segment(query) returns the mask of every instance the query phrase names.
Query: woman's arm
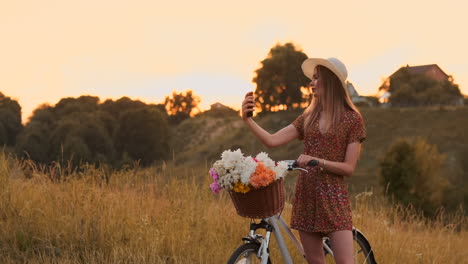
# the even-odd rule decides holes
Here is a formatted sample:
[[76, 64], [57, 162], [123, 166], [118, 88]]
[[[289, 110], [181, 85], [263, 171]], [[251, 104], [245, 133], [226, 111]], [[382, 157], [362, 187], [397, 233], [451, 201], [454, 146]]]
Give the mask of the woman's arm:
[[253, 119], [249, 118], [245, 122], [256, 137], [266, 146], [270, 148], [278, 146], [283, 145], [297, 138], [298, 138], [299, 134], [296, 129], [293, 125], [289, 125], [286, 127], [273, 134], [271, 134], [258, 125]]
[[355, 169], [360, 152], [361, 148], [361, 144], [358, 142], [353, 142], [347, 146], [344, 162], [335, 162], [322, 159], [303, 154], [299, 156], [297, 160], [300, 166], [305, 167], [308, 162], [315, 159], [319, 161], [319, 166], [326, 170], [327, 170], [335, 174], [350, 177], [353, 173]]
[[256, 137], [266, 146], [270, 148], [282, 145], [287, 143], [300, 136], [297, 130], [292, 124], [280, 130], [274, 134], [271, 134], [258, 125], [251, 117], [248, 117], [247, 113], [254, 111], [254, 100], [253, 93], [249, 91], [246, 95], [244, 100], [242, 104], [242, 117], [244, 121]]

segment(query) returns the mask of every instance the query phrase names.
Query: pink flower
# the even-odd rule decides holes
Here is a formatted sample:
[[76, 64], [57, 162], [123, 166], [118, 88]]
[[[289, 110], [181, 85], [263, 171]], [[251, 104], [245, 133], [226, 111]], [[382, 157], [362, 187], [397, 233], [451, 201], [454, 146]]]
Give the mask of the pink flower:
[[209, 172], [211, 176], [215, 182], [218, 182], [219, 176], [218, 174], [214, 168], [211, 168], [209, 171]]
[[218, 194], [220, 191], [221, 190], [221, 186], [219, 185], [217, 181], [216, 181], [211, 184], [210, 185], [211, 190], [216, 194]]

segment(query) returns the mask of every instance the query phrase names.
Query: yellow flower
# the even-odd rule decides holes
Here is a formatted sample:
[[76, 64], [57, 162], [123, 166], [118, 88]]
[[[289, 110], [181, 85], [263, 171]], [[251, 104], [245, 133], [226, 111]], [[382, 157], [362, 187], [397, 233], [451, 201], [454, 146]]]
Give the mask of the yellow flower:
[[250, 187], [240, 182], [239, 182], [234, 185], [233, 190], [236, 192], [242, 193], [246, 193], [250, 191]]

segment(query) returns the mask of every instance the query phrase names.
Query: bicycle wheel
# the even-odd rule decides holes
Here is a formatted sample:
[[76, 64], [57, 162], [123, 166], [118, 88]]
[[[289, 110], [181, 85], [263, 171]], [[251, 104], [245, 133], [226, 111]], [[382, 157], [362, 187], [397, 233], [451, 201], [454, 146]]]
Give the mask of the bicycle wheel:
[[[353, 242], [354, 240], [353, 247], [354, 252], [353, 255], [353, 259], [355, 264], [376, 264], [373, 252], [369, 243], [362, 233], [354, 228], [353, 233]], [[335, 263], [333, 257], [325, 250], [326, 263]], [[326, 243], [331, 249], [331, 244], [329, 239], [327, 239]]]
[[353, 230], [354, 250], [354, 262], [357, 264], [361, 263], [366, 264], [376, 264], [376, 263], [372, 249], [369, 242], [367, 240], [362, 233], [361, 234], [357, 229]]
[[[244, 264], [261, 263], [261, 260], [258, 258], [257, 253], [259, 251], [260, 245], [256, 243], [246, 243], [237, 248], [231, 256], [227, 263], [230, 264]], [[268, 263], [270, 264], [271, 262], [269, 258], [268, 259]]]

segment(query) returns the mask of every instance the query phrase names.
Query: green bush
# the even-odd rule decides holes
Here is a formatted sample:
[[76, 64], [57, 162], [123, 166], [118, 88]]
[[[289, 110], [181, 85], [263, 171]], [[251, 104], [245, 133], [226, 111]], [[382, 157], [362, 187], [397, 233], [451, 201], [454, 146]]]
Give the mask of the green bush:
[[423, 211], [425, 215], [430, 216], [434, 215], [437, 209], [442, 206], [444, 199], [444, 193], [449, 184], [447, 180], [441, 176], [441, 168], [446, 156], [439, 153], [436, 146], [429, 144], [426, 140], [419, 138], [412, 141], [400, 138], [394, 143], [390, 147], [380, 162], [382, 181], [388, 197], [397, 201], [405, 205], [413, 205], [414, 207]]

